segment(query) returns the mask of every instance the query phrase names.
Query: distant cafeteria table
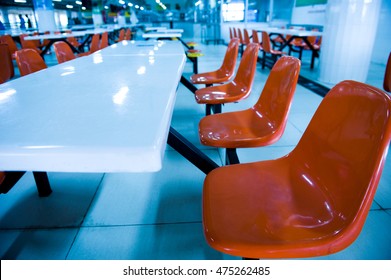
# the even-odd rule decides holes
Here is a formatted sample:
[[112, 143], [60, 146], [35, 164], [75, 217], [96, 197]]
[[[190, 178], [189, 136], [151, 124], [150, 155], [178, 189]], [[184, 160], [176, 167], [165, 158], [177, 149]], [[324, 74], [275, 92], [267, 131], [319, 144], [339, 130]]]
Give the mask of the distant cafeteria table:
[[[131, 43], [118, 43], [91, 55], [75, 59], [11, 81], [0, 85], [0, 128], [2, 134], [0, 141], [0, 169], [8, 174], [32, 171], [36, 174], [45, 174], [51, 172], [155, 172], [161, 169], [165, 148], [167, 143], [206, 173], [218, 166], [171, 127], [171, 120], [178, 84], [180, 80], [185, 62], [185, 54], [182, 46], [178, 41], [156, 42], [137, 42]], [[38, 190], [42, 187], [44, 195], [50, 194], [50, 183], [44, 178], [43, 184], [36, 179]]]
[[[319, 31], [313, 31], [294, 29], [276, 28], [270, 27], [266, 27], [264, 28], [260, 28], [256, 31], [260, 32], [264, 31], [268, 33], [270, 37], [271, 36], [276, 35], [281, 39], [283, 43], [278, 47], [278, 50], [282, 51], [286, 46], [290, 47], [290, 43], [294, 40], [296, 39], [300, 39], [308, 46], [309, 50], [316, 53], [317, 54], [318, 52], [308, 40], [309, 35], [310, 36], [322, 36], [323, 33]], [[311, 61], [311, 68], [313, 68], [313, 61]], [[287, 39], [286, 40], [286, 35], [287, 35], [291, 36]]]

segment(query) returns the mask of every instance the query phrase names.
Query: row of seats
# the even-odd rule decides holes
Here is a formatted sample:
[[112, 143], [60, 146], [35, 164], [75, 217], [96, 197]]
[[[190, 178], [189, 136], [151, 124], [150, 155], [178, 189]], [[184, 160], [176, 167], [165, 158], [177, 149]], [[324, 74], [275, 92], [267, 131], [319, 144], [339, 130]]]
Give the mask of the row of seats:
[[[208, 173], [203, 186], [202, 201], [204, 234], [209, 245], [219, 251], [246, 259], [315, 257], [335, 253], [347, 247], [357, 238], [364, 224], [378, 185], [391, 138], [391, 97], [378, 88], [354, 81], [343, 81], [330, 90], [321, 103], [296, 147], [287, 155], [279, 159], [240, 164], [236, 154], [236, 148], [258, 147], [272, 144], [279, 140], [284, 132], [300, 69], [300, 60], [286, 55], [277, 61], [271, 70], [261, 94], [255, 105], [246, 110], [206, 115], [199, 123], [199, 137], [202, 144], [226, 149], [226, 165]], [[218, 70], [191, 76], [193, 83], [209, 85], [230, 80], [233, 75], [226, 60], [229, 54], [235, 61], [239, 42], [237, 38], [233, 38], [228, 46], [222, 67]], [[236, 92], [233, 81], [230, 86], [220, 85], [215, 97], [210, 98], [216, 91], [207, 87], [196, 91], [196, 101], [200, 104], [200, 95], [206, 100], [220, 100], [220, 96], [229, 96], [232, 87]], [[384, 80], [384, 89], [389, 90], [391, 78], [391, 53]], [[244, 53], [238, 72], [250, 50], [259, 46], [255, 43], [250, 43]]]

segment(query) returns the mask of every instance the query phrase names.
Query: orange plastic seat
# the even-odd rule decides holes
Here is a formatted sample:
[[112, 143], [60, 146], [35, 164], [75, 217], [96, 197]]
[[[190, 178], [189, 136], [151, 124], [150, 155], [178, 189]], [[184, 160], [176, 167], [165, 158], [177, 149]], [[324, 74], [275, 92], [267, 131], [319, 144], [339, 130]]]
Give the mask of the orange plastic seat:
[[77, 57], [81, 57], [89, 55], [99, 50], [100, 38], [100, 34], [94, 34], [92, 37], [91, 43], [90, 44], [89, 51], [87, 52], [81, 53], [77, 55]]
[[4, 35], [0, 36], [0, 43], [3, 43], [8, 45], [9, 51], [12, 57], [12, 59], [15, 59], [15, 53], [18, 49], [17, 45], [16, 44], [10, 35]]
[[1, 184], [4, 180], [6, 175], [5, 176], [5, 172], [1, 171], [0, 172], [0, 186]]
[[0, 43], [0, 84], [4, 83], [10, 79], [14, 76], [14, 71], [12, 59], [9, 49], [7, 44]]
[[126, 32], [125, 33], [125, 40], [131, 40], [132, 38], [132, 33], [130, 28], [127, 28]]
[[238, 54], [239, 44], [239, 38], [232, 38], [227, 48], [224, 58], [223, 62], [219, 69], [213, 71], [195, 74], [190, 77], [190, 81], [194, 84], [202, 84], [209, 85], [226, 82], [230, 80], [234, 75], [237, 58]]
[[221, 113], [221, 105], [225, 103], [235, 102], [246, 98], [250, 94], [252, 87], [256, 69], [256, 62], [257, 62], [259, 46], [255, 43], [250, 43], [247, 47], [240, 62], [239, 67], [234, 79], [230, 82], [225, 84], [207, 87], [199, 89], [195, 92], [195, 98], [197, 103], [202, 104], [206, 104], [206, 113], [208, 116], [213, 108], [214, 113]]
[[384, 90], [388, 92], [391, 92], [391, 52], [389, 55], [384, 78], [383, 85]]
[[259, 44], [259, 48], [262, 52], [263, 49], [262, 47], [262, 43], [259, 39], [258, 32], [256, 30], [252, 30], [252, 42], [255, 43]]
[[102, 33], [100, 42], [99, 49], [101, 49], [105, 48], [109, 46], [108, 37], [108, 32], [103, 32], [105, 33]]
[[229, 35], [231, 41], [234, 37], [233, 32], [231, 27], [229, 27]]
[[258, 100], [254, 106], [246, 110], [210, 115], [203, 118], [199, 124], [199, 135], [201, 143], [208, 146], [227, 148], [226, 164], [238, 163], [236, 152], [236, 148], [256, 147], [270, 145], [278, 141], [282, 136], [286, 126], [288, 115], [298, 79], [301, 63], [297, 58], [286, 56], [278, 60], [272, 69], [260, 96]]
[[284, 54], [282, 51], [276, 50], [273, 49], [270, 41], [269, 34], [266, 32], [262, 31], [262, 49], [263, 47], [262, 69], [264, 69], [266, 65], [266, 57], [268, 53], [271, 56], [273, 63], [274, 64], [278, 58]]
[[16, 62], [20, 72], [20, 75], [23, 76], [36, 72], [40, 70], [48, 68], [45, 62], [38, 52], [36, 50], [28, 48], [29, 49], [23, 49], [16, 52]]
[[71, 48], [70, 48], [68, 44], [62, 41], [58, 41], [53, 44], [54, 51], [59, 64], [67, 61], [75, 59], [76, 57]]
[[125, 29], [121, 29], [119, 33], [118, 40], [117, 38], [116, 42], [120, 42], [124, 40], [125, 40]]
[[42, 51], [39, 48], [39, 41], [37, 40], [25, 40], [24, 37], [29, 36], [26, 34], [22, 34], [19, 36], [22, 48], [23, 49], [32, 49], [39, 53], [39, 55]]
[[240, 38], [240, 54], [242, 55], [245, 48], [250, 42], [249, 35], [248, 36], [248, 32], [245, 28], [243, 31], [243, 34], [240, 28], [237, 29], [238, 35], [239, 40]]
[[371, 206], [382, 172], [391, 136], [391, 98], [387, 93], [374, 87], [354, 81], [343, 81], [332, 88], [322, 101], [298, 144], [291, 153], [278, 159], [225, 166], [215, 169], [206, 176], [203, 189], [203, 223], [205, 237], [210, 246], [219, 251], [232, 255], [248, 258], [295, 258], [314, 257], [336, 253], [349, 246], [360, 234]]

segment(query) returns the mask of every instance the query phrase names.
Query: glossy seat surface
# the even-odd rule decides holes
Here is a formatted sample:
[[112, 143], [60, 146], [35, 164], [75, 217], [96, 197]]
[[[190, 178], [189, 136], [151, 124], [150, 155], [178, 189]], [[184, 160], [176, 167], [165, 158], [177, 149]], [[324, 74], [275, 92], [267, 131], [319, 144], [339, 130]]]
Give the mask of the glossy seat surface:
[[125, 29], [121, 29], [119, 33], [118, 39], [115, 41], [118, 42], [125, 40]]
[[68, 44], [62, 41], [58, 41], [53, 44], [53, 46], [58, 63], [62, 63], [76, 58], [76, 57], [72, 50], [68, 45]]
[[44, 60], [43, 59], [36, 50], [27, 48], [29, 49], [23, 49], [16, 52], [16, 60], [20, 73], [21, 77], [38, 71], [47, 68], [47, 66]]
[[7, 44], [0, 43], [0, 84], [4, 83], [10, 79], [14, 76], [14, 71], [13, 64], [10, 52]]
[[277, 61], [272, 69], [261, 94], [256, 104], [252, 107], [246, 110], [217, 114], [204, 117], [199, 124], [199, 135], [201, 143], [208, 146], [231, 148], [252, 147], [269, 145], [276, 142], [282, 135], [285, 128], [290, 107], [296, 87], [297, 82], [300, 69], [300, 62], [297, 58], [286, 56]]
[[132, 33], [130, 28], [127, 28], [125, 34], [125, 40], [129, 40], [128, 41], [132, 39]]
[[190, 77], [190, 81], [194, 84], [210, 84], [221, 83], [229, 81], [233, 77], [235, 70], [239, 47], [239, 38], [232, 38], [227, 48], [224, 58], [223, 62], [219, 69], [213, 71], [195, 74]]
[[270, 54], [275, 55], [282, 55], [283, 53], [282, 51], [276, 50], [273, 49], [271, 44], [269, 34], [267, 32], [263, 31], [262, 34], [262, 43], [263, 51]]
[[383, 86], [384, 90], [388, 92], [391, 92], [391, 54], [390, 52], [388, 59], [387, 66], [386, 64], [386, 69], [384, 77]]
[[37, 40], [27, 40], [23, 39], [27, 36], [27, 34], [23, 34], [19, 36], [22, 48], [25, 49], [32, 49], [39, 53], [43, 52], [38, 48], [39, 44], [36, 42], [40, 42]]
[[290, 154], [278, 159], [226, 166], [218, 168], [209, 173], [205, 179], [203, 193], [203, 218], [204, 232], [207, 242], [215, 249], [228, 254], [250, 258], [295, 258], [328, 255], [342, 250], [351, 244], [360, 233], [372, 203], [384, 164], [391, 136], [391, 100], [388, 94], [374, 87], [353, 81], [344, 81], [333, 87], [322, 101], [298, 144]]
[[199, 89], [195, 93], [195, 98], [197, 103], [202, 104], [220, 104], [238, 101], [246, 97], [250, 94], [255, 74], [257, 59], [258, 57], [259, 45], [255, 43], [250, 43], [247, 47], [240, 62], [239, 67], [234, 79], [230, 82], [222, 85], [213, 86]]
[[105, 48], [109, 46], [108, 39], [108, 32], [106, 32], [102, 33], [102, 34], [99, 48], [101, 49]]

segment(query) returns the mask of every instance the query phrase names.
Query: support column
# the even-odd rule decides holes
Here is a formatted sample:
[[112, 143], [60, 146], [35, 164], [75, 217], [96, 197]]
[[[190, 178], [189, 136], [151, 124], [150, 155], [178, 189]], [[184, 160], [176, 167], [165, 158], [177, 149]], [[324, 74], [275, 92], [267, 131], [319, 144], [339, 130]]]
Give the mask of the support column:
[[92, 15], [93, 23], [95, 26], [99, 26], [103, 24], [104, 24], [102, 14], [102, 1], [100, 0], [92, 0]]
[[335, 84], [343, 80], [351, 79], [362, 82], [366, 82], [367, 75], [373, 48], [376, 33], [379, 14], [381, 4], [381, 0], [352, 0], [348, 1], [332, 0], [328, 0], [326, 10], [326, 21], [323, 33], [320, 61], [320, 71], [319, 80], [326, 83]]
[[52, 5], [52, 0], [33, 0], [33, 2], [35, 13], [35, 17], [36, 19], [39, 32], [51, 31], [52, 32], [56, 30], [57, 29], [55, 21], [53, 3]]

